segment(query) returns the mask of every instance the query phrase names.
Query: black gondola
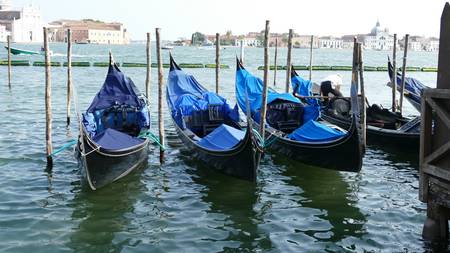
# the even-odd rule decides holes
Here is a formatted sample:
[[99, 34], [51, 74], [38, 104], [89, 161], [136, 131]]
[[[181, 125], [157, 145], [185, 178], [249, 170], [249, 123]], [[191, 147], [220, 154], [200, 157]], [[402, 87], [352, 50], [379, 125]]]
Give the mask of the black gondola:
[[131, 79], [124, 75], [110, 57], [110, 62], [107, 77], [102, 87], [93, 100], [86, 112], [82, 114], [82, 122], [80, 122], [80, 134], [78, 148], [78, 157], [80, 158], [86, 179], [91, 189], [95, 190], [121, 178], [125, 176], [135, 169], [145, 165], [148, 157], [148, 148], [149, 140], [144, 136], [148, 133], [150, 126], [150, 116], [146, 98], [141, 95]]
[[237, 106], [232, 110], [226, 100], [215, 93], [210, 92], [195, 80], [194, 76], [186, 74], [175, 62], [171, 55], [170, 57], [170, 69], [167, 88], [167, 100], [173, 122], [178, 135], [187, 149], [191, 152], [195, 158], [202, 161], [212, 168], [226, 174], [249, 181], [255, 181], [260, 158], [258, 143], [254, 138], [251, 127], [239, 119], [239, 114]]
[[[420, 139], [420, 116], [412, 119], [404, 117], [401, 114], [392, 112], [387, 109], [383, 109], [377, 104], [372, 105], [368, 105], [366, 111], [366, 118], [367, 140], [370, 144], [380, 144], [400, 147], [404, 149], [413, 150], [418, 150]], [[351, 108], [351, 103], [348, 98], [334, 97], [330, 101], [323, 105], [322, 109], [321, 118], [331, 123], [346, 129], [350, 128], [352, 123]], [[291, 72], [293, 78], [299, 77], [295, 70]], [[362, 102], [360, 97], [358, 100], [361, 105]]]
[[[417, 111], [421, 112], [421, 100], [422, 94], [424, 90], [429, 88], [429, 87], [425, 85], [417, 79], [410, 77], [405, 77], [404, 96], [413, 106]], [[401, 92], [401, 87], [402, 77], [401, 73], [397, 72], [396, 80], [397, 88], [398, 91]], [[388, 60], [388, 72], [390, 80], [392, 80], [392, 76], [394, 71], [391, 63], [389, 59]], [[388, 84], [392, 89], [392, 83], [390, 82]]]
[[[278, 93], [272, 90], [268, 93], [267, 125], [265, 135], [268, 143], [271, 143], [270, 148], [275, 151], [304, 163], [321, 167], [345, 171], [359, 171], [362, 166], [362, 159], [364, 155], [364, 148], [361, 141], [361, 132], [357, 126], [359, 114], [355, 113], [350, 129], [346, 131], [338, 127], [324, 124], [324, 122], [317, 122], [316, 118], [306, 121], [305, 116], [315, 110], [315, 108], [307, 107], [296, 98], [290, 94], [286, 93]], [[246, 104], [250, 105], [251, 116], [258, 127], [260, 105], [261, 107], [262, 80], [249, 73], [237, 59], [236, 86], [236, 94], [238, 103], [242, 110], [247, 113]], [[317, 136], [312, 136], [312, 132], [316, 132]], [[298, 133], [301, 138], [296, 138]]]

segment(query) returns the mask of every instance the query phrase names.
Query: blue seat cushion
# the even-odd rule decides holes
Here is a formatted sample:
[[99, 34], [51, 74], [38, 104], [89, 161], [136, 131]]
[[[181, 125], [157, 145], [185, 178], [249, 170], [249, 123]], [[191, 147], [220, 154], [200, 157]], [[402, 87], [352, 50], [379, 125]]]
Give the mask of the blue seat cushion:
[[93, 140], [100, 146], [105, 149], [112, 150], [117, 150], [126, 149], [140, 144], [145, 141], [144, 140], [129, 135], [113, 129], [108, 127], [105, 131], [93, 137]]

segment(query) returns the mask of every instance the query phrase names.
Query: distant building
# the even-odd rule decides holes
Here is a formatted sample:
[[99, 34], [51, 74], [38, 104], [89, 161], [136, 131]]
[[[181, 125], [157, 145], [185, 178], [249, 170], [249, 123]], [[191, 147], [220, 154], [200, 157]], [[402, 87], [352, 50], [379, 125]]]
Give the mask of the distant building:
[[330, 36], [325, 36], [327, 37], [320, 37], [319, 40], [319, 47], [322, 48], [329, 48], [342, 49], [343, 47], [343, 41], [342, 39]]
[[[12, 42], [25, 43], [43, 43], [43, 28], [45, 24], [42, 19], [41, 10], [31, 5], [24, 7], [20, 10], [13, 10], [11, 0], [0, 0], [0, 33], [3, 29], [3, 26], [7, 33], [11, 35]], [[0, 41], [6, 41], [6, 37], [3, 38], [0, 34]]]
[[261, 44], [259, 40], [255, 37], [243, 37], [243, 38], [235, 40], [235, 45], [240, 46], [242, 44], [243, 46], [250, 47], [257, 47], [261, 46]]
[[2, 25], [0, 25], [0, 41], [7, 41], [7, 36], [11, 33], [6, 30], [6, 26]]
[[81, 43], [104, 44], [129, 44], [130, 39], [127, 31], [121, 23], [107, 23], [100, 21], [96, 21], [89, 19], [83, 20], [60, 20], [51, 22], [49, 27], [51, 32], [51, 41], [58, 42], [67, 42], [67, 30], [71, 28], [72, 34], [72, 41]]
[[[311, 40], [311, 36], [309, 35], [297, 35], [292, 38], [292, 44], [294, 48], [310, 48]], [[315, 36], [313, 36], [313, 48], [319, 48], [319, 38]]]
[[372, 28], [371, 33], [368, 34], [363, 37], [363, 44], [365, 49], [382, 50], [391, 50], [393, 47], [394, 41], [393, 36], [389, 34], [389, 29], [387, 28], [382, 28], [379, 21], [378, 20], [374, 28]]
[[429, 51], [439, 51], [439, 39], [437, 38], [430, 38], [424, 45], [424, 50]]

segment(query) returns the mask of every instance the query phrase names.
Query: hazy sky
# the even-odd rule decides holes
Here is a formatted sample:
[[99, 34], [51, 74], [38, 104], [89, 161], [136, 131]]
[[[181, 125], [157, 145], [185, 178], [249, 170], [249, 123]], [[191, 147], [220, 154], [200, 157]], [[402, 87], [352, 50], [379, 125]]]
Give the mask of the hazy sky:
[[287, 32], [289, 28], [293, 28], [296, 33], [303, 34], [326, 35], [338, 35], [362, 33], [368, 33], [379, 18], [382, 27], [387, 26], [392, 33], [397, 33], [402, 37], [406, 32], [414, 35], [439, 36], [440, 17], [446, 0], [328, 0], [275, 0], [269, 1], [263, 0], [158, 0], [128, 0], [124, 1], [106, 0], [12, 0], [15, 8], [32, 3], [41, 8], [45, 22], [51, 21], [63, 18], [76, 19], [86, 18], [99, 19], [105, 21], [116, 21], [124, 23], [130, 32], [133, 40], [144, 39], [147, 31], [154, 32], [155, 27], [161, 27], [163, 39], [176, 39], [180, 37], [190, 38], [192, 32], [199, 31], [209, 34], [222, 33], [230, 29], [234, 34], [241, 34], [250, 31], [260, 31], [264, 29], [266, 19], [271, 20], [271, 32]]

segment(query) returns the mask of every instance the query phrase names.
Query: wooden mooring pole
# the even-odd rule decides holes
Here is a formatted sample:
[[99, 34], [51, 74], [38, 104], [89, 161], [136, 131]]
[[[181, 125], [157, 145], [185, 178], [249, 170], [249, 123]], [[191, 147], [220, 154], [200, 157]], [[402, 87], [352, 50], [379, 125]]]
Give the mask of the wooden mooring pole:
[[393, 73], [394, 73], [391, 81], [392, 85], [392, 111], [395, 112], [396, 112], [396, 98], [397, 80], [396, 75], [397, 71], [396, 64], [396, 57], [397, 39], [397, 34], [394, 34], [393, 51]]
[[420, 150], [419, 187], [419, 199], [427, 204], [427, 218], [424, 225], [422, 235], [425, 240], [435, 243], [442, 243], [446, 250], [449, 240], [450, 200], [450, 88], [450, 60], [448, 56], [450, 55], [450, 5], [446, 2], [441, 18], [441, 26], [440, 30], [437, 83], [437, 88], [424, 90], [421, 102], [421, 127]]
[[163, 64], [161, 54], [161, 45], [160, 28], [156, 28], [155, 30], [156, 38], [157, 60], [158, 72], [158, 116], [159, 136], [159, 140], [161, 145], [160, 150], [160, 164], [164, 163], [164, 148], [165, 144], [164, 131], [164, 124], [163, 101], [164, 86], [163, 79]]
[[274, 62], [274, 78], [273, 85], [276, 86], [276, 82], [277, 66], [277, 62], [278, 46], [278, 38], [276, 38], [275, 41], [275, 45]]
[[293, 29], [289, 29], [288, 44], [287, 58], [286, 71], [286, 83], [285, 92], [288, 93], [289, 93], [291, 78], [291, 70], [292, 66], [291, 59], [292, 49], [292, 45]]
[[10, 90], [11, 88], [11, 76], [12, 72], [11, 61], [11, 37], [9, 34], [7, 37], [8, 56], [8, 86]]
[[145, 35], [147, 35], [146, 52], [146, 60], [147, 64], [146, 69], [146, 74], [145, 89], [145, 93], [148, 101], [150, 101], [150, 97], [149, 99], [150, 94], [150, 90], [151, 74], [151, 35], [149, 32]]
[[216, 94], [219, 94], [219, 81], [220, 63], [220, 58], [219, 60], [220, 54], [220, 34], [218, 33], [216, 33], [216, 55], [215, 64], [216, 64], [215, 68], [215, 72], [216, 76], [215, 75], [216, 90]]
[[68, 29], [67, 32], [67, 89], [66, 110], [66, 115], [67, 119], [66, 123], [68, 127], [70, 124], [70, 108], [72, 92], [72, 48], [71, 29]]
[[401, 88], [400, 93], [400, 104], [399, 106], [400, 114], [403, 114], [403, 104], [404, 98], [405, 80], [406, 66], [407, 58], [408, 42], [409, 38], [409, 34], [406, 34], [405, 37], [404, 48], [404, 52], [402, 70]]
[[265, 127], [266, 116], [267, 102], [267, 92], [268, 88], [269, 72], [269, 41], [270, 33], [269, 35], [270, 25], [270, 21], [266, 20], [265, 30], [264, 45], [264, 75], [263, 86], [262, 101], [260, 117], [260, 134], [264, 139]]
[[310, 53], [309, 70], [309, 79], [311, 82], [312, 78], [312, 72], [313, 56], [313, 47], [314, 37], [315, 36], [311, 35], [310, 42]]
[[363, 59], [362, 44], [358, 42], [358, 55], [359, 75], [360, 86], [361, 102], [362, 100], [361, 107], [361, 116], [360, 121], [361, 119], [361, 124], [363, 140], [363, 144], [364, 150], [366, 147], [367, 137], [366, 130], [367, 132], [366, 125], [366, 99], [364, 81], [364, 70]]
[[48, 31], [46, 27], [43, 28], [44, 38], [45, 62], [45, 100], [46, 122], [46, 147], [47, 163], [47, 167], [53, 167], [53, 161], [51, 155], [53, 151], [52, 144], [52, 116], [51, 93], [51, 61], [49, 51], [48, 35]]

